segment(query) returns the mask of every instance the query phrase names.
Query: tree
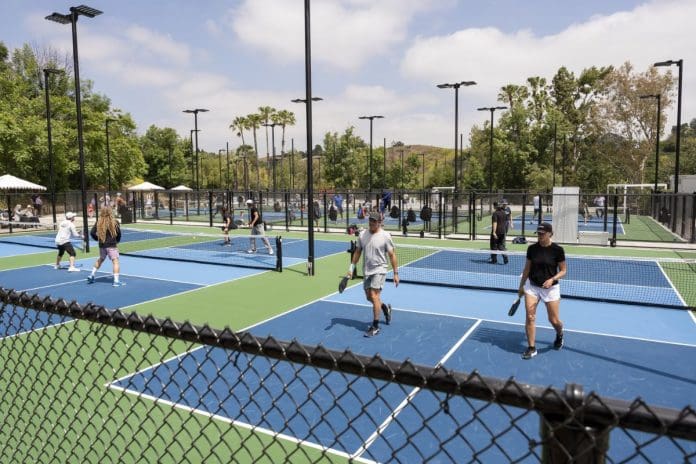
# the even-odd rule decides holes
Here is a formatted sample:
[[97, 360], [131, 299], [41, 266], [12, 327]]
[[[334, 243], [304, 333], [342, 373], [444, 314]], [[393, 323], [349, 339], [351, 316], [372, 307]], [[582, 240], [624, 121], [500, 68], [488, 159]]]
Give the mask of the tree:
[[250, 114], [246, 116], [246, 120], [248, 124], [248, 126], [252, 131], [254, 143], [255, 163], [254, 163], [256, 171], [256, 190], [260, 189], [260, 178], [259, 159], [257, 140], [257, 131], [261, 126], [263, 119], [261, 115], [257, 114]]

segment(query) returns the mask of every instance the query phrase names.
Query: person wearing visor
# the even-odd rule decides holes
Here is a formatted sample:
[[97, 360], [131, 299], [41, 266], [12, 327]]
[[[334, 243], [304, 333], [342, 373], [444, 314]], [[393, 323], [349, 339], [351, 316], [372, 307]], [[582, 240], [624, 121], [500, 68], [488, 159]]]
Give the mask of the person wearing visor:
[[399, 283], [398, 264], [393, 241], [390, 234], [383, 230], [381, 226], [381, 216], [379, 211], [372, 211], [369, 215], [369, 228], [360, 233], [357, 243], [357, 249], [353, 255], [347, 276], [351, 277], [360, 258], [364, 253], [363, 266], [363, 286], [367, 300], [372, 303], [373, 321], [365, 333], [364, 337], [372, 337], [380, 333], [379, 324], [380, 312], [384, 313], [386, 325], [390, 325], [392, 317], [392, 309], [390, 304], [383, 303], [381, 299], [381, 292], [384, 286], [388, 269], [387, 257], [389, 259], [393, 273], [393, 277], [395, 288]]
[[559, 281], [567, 274], [567, 268], [564, 249], [552, 241], [553, 230], [551, 224], [542, 221], [537, 228], [538, 241], [527, 248], [526, 263], [521, 278], [518, 291], [520, 297], [524, 296], [526, 310], [525, 329], [528, 342], [528, 347], [522, 355], [522, 359], [530, 359], [538, 354], [535, 344], [536, 326], [536, 311], [540, 300], [545, 302], [549, 322], [557, 332], [553, 346], [557, 351], [563, 347], [563, 324], [559, 316], [561, 295]]

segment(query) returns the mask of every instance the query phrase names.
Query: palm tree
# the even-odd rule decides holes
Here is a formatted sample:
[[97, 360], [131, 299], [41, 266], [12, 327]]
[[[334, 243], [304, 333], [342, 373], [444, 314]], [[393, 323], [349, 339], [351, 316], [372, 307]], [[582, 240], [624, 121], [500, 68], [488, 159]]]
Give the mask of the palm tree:
[[296, 119], [294, 113], [290, 111], [286, 110], [280, 110], [275, 114], [274, 122], [282, 126], [281, 151], [281, 158], [284, 152], [285, 140], [285, 130], [287, 125], [292, 126], [296, 124]]
[[[258, 108], [259, 114], [264, 124], [269, 124], [272, 118], [272, 116], [276, 111], [275, 109], [269, 106], [263, 106]], [[266, 157], [267, 167], [270, 167], [269, 140], [268, 131], [268, 127], [265, 127], [266, 141]]]
[[256, 131], [260, 128], [263, 121], [262, 115], [253, 113], [246, 116], [247, 128], [251, 129], [253, 134], [254, 144], [255, 161], [256, 173], [256, 189], [260, 191], [260, 175], [258, 157], [257, 135]]
[[241, 137], [242, 145], [245, 145], [244, 134], [244, 130], [249, 128], [247, 118], [241, 116], [237, 116], [230, 125], [229, 128], [237, 131], [237, 136]]

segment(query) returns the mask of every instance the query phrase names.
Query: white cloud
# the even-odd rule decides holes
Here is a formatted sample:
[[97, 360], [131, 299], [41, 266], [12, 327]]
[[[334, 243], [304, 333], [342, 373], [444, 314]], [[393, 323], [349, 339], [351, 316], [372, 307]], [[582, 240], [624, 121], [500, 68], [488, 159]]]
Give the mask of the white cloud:
[[[692, 28], [692, 18], [696, 17], [696, 0], [684, 1], [654, 1], [629, 11], [605, 16], [596, 16], [583, 23], [573, 25], [555, 35], [539, 36], [525, 30], [507, 34], [495, 28], [466, 29], [444, 36], [417, 38], [406, 52], [401, 64], [401, 71], [407, 77], [430, 83], [448, 82], [454, 80], [476, 80], [478, 85], [462, 91], [460, 95], [472, 96], [483, 103], [493, 103], [500, 87], [508, 83], [524, 83], [527, 77], [539, 75], [551, 79], [560, 66], [566, 66], [577, 74], [584, 68], [592, 66], [619, 66], [628, 59], [641, 71], [657, 60], [684, 58], [686, 63], [696, 62], [696, 43], [688, 38], [687, 32]], [[696, 73], [691, 73], [685, 81], [685, 88], [696, 86]], [[696, 99], [689, 108], [692, 115], [696, 112]]]
[[[407, 38], [408, 24], [417, 11], [433, 7], [432, 3], [409, 0], [385, 0], [377, 1], [355, 0], [324, 0], [311, 2], [312, 54], [313, 61], [325, 63], [340, 69], [353, 70], [358, 69], [371, 58], [387, 54]], [[247, 0], [230, 14], [232, 28], [241, 41], [268, 54], [278, 61], [295, 62], [304, 60], [304, 10], [301, 2], [289, 2], [285, 0]]]
[[178, 65], [184, 65], [189, 63], [191, 53], [189, 46], [180, 42], [174, 41], [170, 36], [159, 33], [138, 25], [127, 27], [124, 32], [124, 36], [131, 41], [132, 49], [136, 49], [147, 53], [163, 61], [172, 61]]

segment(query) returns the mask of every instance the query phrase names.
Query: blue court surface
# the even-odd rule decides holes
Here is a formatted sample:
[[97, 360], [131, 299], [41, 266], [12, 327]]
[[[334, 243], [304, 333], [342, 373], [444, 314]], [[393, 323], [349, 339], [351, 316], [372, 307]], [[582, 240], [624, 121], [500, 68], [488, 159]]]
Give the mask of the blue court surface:
[[[578, 215], [578, 231], [604, 231], [604, 219], [593, 216], [586, 222], [582, 215]], [[538, 218], [532, 218], [532, 214], [528, 213], [525, 216], [525, 230], [534, 230], [538, 222]], [[523, 217], [518, 215], [513, 217], [513, 230], [521, 230], [522, 228]], [[621, 218], [617, 216], [617, 235], [621, 235], [625, 234]], [[611, 232], [613, 229], [613, 214], [609, 214], [607, 217], [607, 230]], [[542, 221], [552, 223], [552, 215], [544, 215]], [[490, 225], [486, 227], [490, 229]]]
[[[362, 336], [371, 319], [371, 307], [367, 305], [360, 284], [250, 328], [252, 334], [317, 345], [395, 360], [410, 359], [413, 363], [433, 366], [440, 363], [451, 369], [507, 379], [511, 376], [521, 382], [563, 388], [567, 381], [582, 384], [586, 393], [593, 392], [630, 401], [639, 396], [651, 404], [681, 409], [695, 400], [696, 391], [696, 341], [696, 324], [687, 311], [564, 300], [561, 308], [566, 344], [560, 352], [552, 349], [554, 334], [540, 309], [537, 334], [538, 357], [525, 362], [520, 356], [526, 345], [524, 334], [524, 311], [512, 318], [506, 317], [511, 295], [501, 292], [440, 288], [403, 284], [396, 289], [389, 282], [382, 296], [394, 306], [392, 325], [381, 324], [381, 333], [371, 339]], [[280, 435], [285, 439], [327, 447], [340, 456], [384, 463], [396, 457], [401, 462], [422, 462], [424, 458], [450, 460], [453, 455], [464, 462], [473, 459], [469, 441], [482, 450], [493, 436], [502, 436], [477, 459], [483, 462], [540, 460], [540, 447], [530, 449], [529, 439], [539, 440], [539, 417], [516, 408], [488, 406], [483, 402], [449, 398], [449, 415], [441, 409], [445, 396], [426, 391], [320, 370], [212, 348], [201, 348], [113, 382], [109, 387], [226, 421], [254, 426], [257, 432]], [[644, 450], [646, 461], [667, 462], [682, 459], [683, 453], [668, 439], [658, 439]], [[609, 454], [612, 462], [620, 461], [634, 451], [630, 436], [619, 430], [613, 431]], [[695, 443], [676, 440], [689, 454], [696, 451]], [[637, 440], [646, 441], [647, 434], [630, 432]], [[406, 430], [416, 438], [406, 446]], [[509, 417], [518, 418], [512, 428]], [[244, 384], [234, 382], [243, 375]]]

